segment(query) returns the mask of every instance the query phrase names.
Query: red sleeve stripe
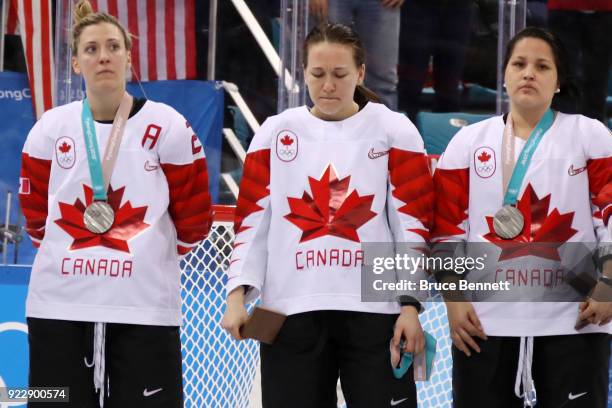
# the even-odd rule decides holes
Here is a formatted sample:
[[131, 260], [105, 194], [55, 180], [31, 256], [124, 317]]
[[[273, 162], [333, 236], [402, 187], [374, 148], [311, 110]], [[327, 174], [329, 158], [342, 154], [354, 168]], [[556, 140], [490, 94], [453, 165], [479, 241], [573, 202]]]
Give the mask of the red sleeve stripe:
[[51, 160], [45, 160], [32, 157], [23, 152], [22, 157], [21, 177], [29, 180], [29, 194], [19, 194], [22, 211], [26, 219], [26, 230], [32, 237], [42, 240], [44, 237], [44, 229], [48, 212], [48, 185], [51, 167]]
[[242, 181], [241, 180], [239, 196], [237, 203], [235, 220], [234, 225], [234, 231], [236, 235], [245, 230], [241, 228], [244, 219], [255, 212], [263, 210], [263, 208], [256, 203], [264, 197], [269, 196], [270, 192], [268, 188], [270, 183], [270, 149], [263, 149], [247, 154], [245, 160]]
[[433, 219], [434, 197], [433, 185], [427, 157], [423, 153], [419, 153], [393, 148], [389, 151], [389, 167], [390, 181], [394, 188], [392, 192], [392, 196], [405, 204], [397, 210], [403, 213], [418, 219], [427, 230], [431, 227]]
[[185, 201], [190, 201], [193, 194], [202, 193], [208, 194], [208, 179], [206, 167], [206, 162], [204, 158], [200, 158], [189, 164], [180, 165], [168, 164], [162, 164], [162, 168], [168, 181], [170, 187], [170, 196], [171, 200], [176, 202]]
[[205, 159], [201, 158], [188, 165], [161, 164], [168, 183], [170, 200], [168, 209], [176, 228], [178, 239], [186, 243], [197, 243], [206, 237], [211, 226], [212, 220], [211, 202], [208, 190], [208, 179]]
[[191, 251], [191, 250], [196, 247], [186, 247], [179, 245], [177, 245], [177, 251], [180, 256], [185, 255]]
[[436, 198], [434, 225], [432, 233], [432, 238], [464, 234], [466, 232], [458, 226], [467, 218], [467, 214], [469, 202], [469, 169], [442, 169], [438, 168], [434, 174], [434, 183]]
[[612, 157], [605, 158], [588, 160], [587, 165], [587, 169], [589, 180], [589, 187], [592, 197], [592, 202], [599, 208], [602, 213], [604, 225], [607, 225], [612, 214]]

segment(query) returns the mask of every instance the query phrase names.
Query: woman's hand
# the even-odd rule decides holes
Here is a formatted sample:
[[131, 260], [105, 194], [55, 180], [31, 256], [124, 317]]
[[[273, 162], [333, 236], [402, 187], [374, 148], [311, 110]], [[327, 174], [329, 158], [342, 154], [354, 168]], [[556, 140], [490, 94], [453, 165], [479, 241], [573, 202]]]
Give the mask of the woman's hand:
[[446, 305], [451, 337], [455, 346], [460, 350], [464, 352], [468, 357], [471, 356], [470, 348], [479, 353], [481, 350], [472, 337], [477, 336], [484, 340], [487, 339], [477, 315], [471, 303], [469, 302], [447, 302]]
[[612, 319], [612, 302], [603, 302], [597, 301], [589, 297], [586, 301], [580, 303], [579, 309], [580, 313], [580, 320], [585, 320], [592, 324], [599, 325], [601, 326], [609, 323]]
[[221, 324], [222, 328], [229, 332], [234, 339], [241, 340], [244, 338], [240, 335], [240, 328], [247, 320], [249, 316], [244, 304], [244, 288], [241, 286], [232, 291], [227, 298], [227, 305]]
[[603, 282], [598, 282], [590, 296], [585, 301], [580, 303], [579, 308], [579, 319], [583, 321], [587, 321], [591, 324], [594, 324], [602, 326], [612, 321], [612, 294], [612, 287]]
[[402, 338], [405, 340], [403, 351], [416, 354], [422, 352], [425, 347], [425, 338], [418, 316], [417, 310], [412, 306], [403, 306], [399, 316], [395, 324], [394, 335], [392, 340], [394, 346], [398, 347]]

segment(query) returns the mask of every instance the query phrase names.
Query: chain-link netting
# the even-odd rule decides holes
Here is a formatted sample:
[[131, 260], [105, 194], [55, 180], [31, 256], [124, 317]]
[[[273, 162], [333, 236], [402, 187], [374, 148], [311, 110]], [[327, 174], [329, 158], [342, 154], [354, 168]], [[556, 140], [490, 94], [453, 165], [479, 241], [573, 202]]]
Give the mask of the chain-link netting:
[[420, 317], [421, 322], [423, 329], [431, 334], [437, 341], [437, 350], [431, 378], [425, 382], [417, 382], [418, 404], [419, 408], [450, 408], [452, 404], [452, 363], [451, 348], [452, 342], [450, 338], [446, 309], [440, 295], [437, 295], [425, 304], [426, 309]]
[[[182, 261], [183, 325], [181, 335], [183, 358], [183, 372], [185, 407], [205, 408], [249, 408], [249, 398], [259, 361], [258, 344], [251, 340], [236, 342], [221, 328], [220, 323], [224, 311], [226, 277], [225, 270], [229, 262], [232, 248], [233, 232], [231, 222], [215, 222], [208, 237]], [[426, 304], [426, 310], [421, 316], [422, 327], [437, 339], [438, 348], [432, 378], [427, 382], [417, 382], [419, 408], [446, 408], [452, 405], [451, 383], [452, 373], [451, 344], [445, 306], [437, 297]]]
[[181, 338], [183, 357], [183, 373], [185, 408], [244, 408], [249, 406], [249, 398], [259, 359], [257, 343], [251, 340], [238, 342], [234, 341], [220, 326], [224, 309], [226, 276], [225, 271], [231, 254], [233, 237], [232, 224], [225, 222], [215, 222], [208, 237], [194, 250], [186, 256], [182, 263], [182, 300], [183, 324], [181, 332]]

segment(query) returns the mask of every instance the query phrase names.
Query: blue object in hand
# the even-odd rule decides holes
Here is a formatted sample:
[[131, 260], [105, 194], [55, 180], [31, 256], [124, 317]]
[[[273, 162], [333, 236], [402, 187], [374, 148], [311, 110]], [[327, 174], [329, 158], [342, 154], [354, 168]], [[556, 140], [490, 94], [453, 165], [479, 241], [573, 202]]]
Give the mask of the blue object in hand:
[[[426, 379], [429, 379], [433, 368], [433, 364], [435, 357], [437, 345], [437, 342], [435, 338], [427, 332], [424, 332], [425, 340], [425, 351], [424, 349], [426, 366]], [[402, 378], [411, 366], [414, 359], [413, 353], [410, 353], [401, 351], [405, 345], [403, 339], [399, 346], [400, 350], [400, 361], [398, 366], [392, 366], [394, 376], [398, 379]]]

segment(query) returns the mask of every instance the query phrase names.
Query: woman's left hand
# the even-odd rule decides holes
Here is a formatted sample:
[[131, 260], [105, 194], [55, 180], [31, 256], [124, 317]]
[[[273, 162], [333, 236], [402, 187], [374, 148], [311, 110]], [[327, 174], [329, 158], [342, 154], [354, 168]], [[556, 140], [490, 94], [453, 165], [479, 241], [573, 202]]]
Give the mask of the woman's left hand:
[[596, 324], [602, 326], [612, 321], [612, 302], [607, 300], [612, 299], [612, 287], [600, 281], [596, 286], [591, 296], [579, 305], [579, 310], [580, 314], [579, 318], [592, 324]]
[[404, 338], [405, 342], [403, 351], [413, 353], [421, 353], [425, 347], [425, 338], [418, 316], [417, 310], [411, 306], [403, 306], [399, 316], [395, 324], [393, 340], [393, 344], [397, 347], [400, 343], [401, 339]]

